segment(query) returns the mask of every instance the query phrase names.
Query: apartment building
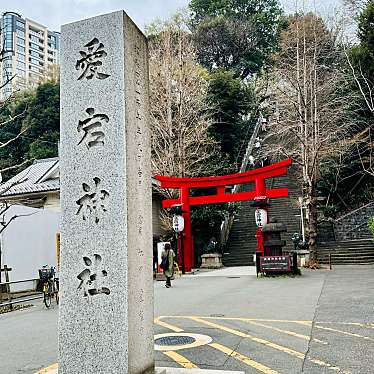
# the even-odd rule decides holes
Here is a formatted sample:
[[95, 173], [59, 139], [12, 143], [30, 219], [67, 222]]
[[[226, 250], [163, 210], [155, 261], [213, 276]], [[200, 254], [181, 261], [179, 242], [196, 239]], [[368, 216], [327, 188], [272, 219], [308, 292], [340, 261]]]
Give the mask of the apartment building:
[[[59, 63], [60, 32], [50, 31], [44, 26], [36, 22], [26, 18], [22, 18], [20, 14], [13, 12], [6, 12], [2, 14], [0, 21], [2, 61], [0, 63], [0, 69], [1, 73], [0, 78], [0, 100], [5, 99], [13, 92], [31, 87], [36, 87], [40, 82], [56, 75]], [[2, 86], [11, 79], [12, 80], [3, 87]]]

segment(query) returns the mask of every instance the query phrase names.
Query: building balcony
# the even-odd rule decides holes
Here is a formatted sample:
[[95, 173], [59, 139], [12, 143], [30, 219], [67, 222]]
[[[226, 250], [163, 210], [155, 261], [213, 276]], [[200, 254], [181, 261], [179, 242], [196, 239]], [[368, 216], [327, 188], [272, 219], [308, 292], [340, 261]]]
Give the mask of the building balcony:
[[42, 30], [38, 31], [32, 30], [30, 27], [29, 30], [29, 34], [40, 38], [44, 38], [44, 31]]

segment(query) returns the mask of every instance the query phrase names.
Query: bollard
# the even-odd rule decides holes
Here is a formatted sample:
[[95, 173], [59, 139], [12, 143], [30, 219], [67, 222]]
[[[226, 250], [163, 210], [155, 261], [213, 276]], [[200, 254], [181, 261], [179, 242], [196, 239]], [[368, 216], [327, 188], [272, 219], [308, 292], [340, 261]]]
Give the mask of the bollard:
[[297, 257], [297, 253], [295, 252], [293, 252], [292, 257], [293, 258], [292, 269], [293, 274], [296, 275], [298, 274], [298, 270]]
[[[10, 284], [8, 283], [6, 286], [6, 290], [8, 297], [8, 301], [10, 304], [9, 308], [11, 309], [9, 310], [13, 310], [13, 306], [11, 302], [12, 300], [10, 288]], [[5, 280], [7, 282], [9, 282], [9, 271], [12, 271], [12, 268], [8, 268], [7, 265], [4, 264]]]
[[256, 274], [257, 278], [260, 271], [260, 258], [262, 254], [262, 252], [256, 252]]

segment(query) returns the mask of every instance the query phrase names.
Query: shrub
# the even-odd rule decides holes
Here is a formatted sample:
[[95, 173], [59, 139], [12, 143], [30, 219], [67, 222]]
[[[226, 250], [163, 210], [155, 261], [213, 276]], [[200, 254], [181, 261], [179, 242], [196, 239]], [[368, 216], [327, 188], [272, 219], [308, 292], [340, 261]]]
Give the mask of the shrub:
[[374, 216], [370, 218], [368, 223], [369, 229], [373, 235], [374, 237]]

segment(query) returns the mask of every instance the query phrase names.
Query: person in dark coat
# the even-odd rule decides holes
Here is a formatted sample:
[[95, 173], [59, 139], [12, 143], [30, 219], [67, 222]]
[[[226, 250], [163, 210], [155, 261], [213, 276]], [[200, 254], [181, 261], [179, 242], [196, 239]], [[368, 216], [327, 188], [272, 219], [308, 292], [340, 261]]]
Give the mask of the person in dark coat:
[[174, 260], [175, 256], [174, 252], [171, 248], [171, 245], [167, 242], [164, 247], [164, 251], [163, 251], [161, 256], [162, 260], [166, 258], [168, 258], [168, 266], [167, 268], [163, 270], [166, 278], [166, 282], [165, 286], [168, 288], [172, 287], [171, 286], [171, 279], [174, 273]]

